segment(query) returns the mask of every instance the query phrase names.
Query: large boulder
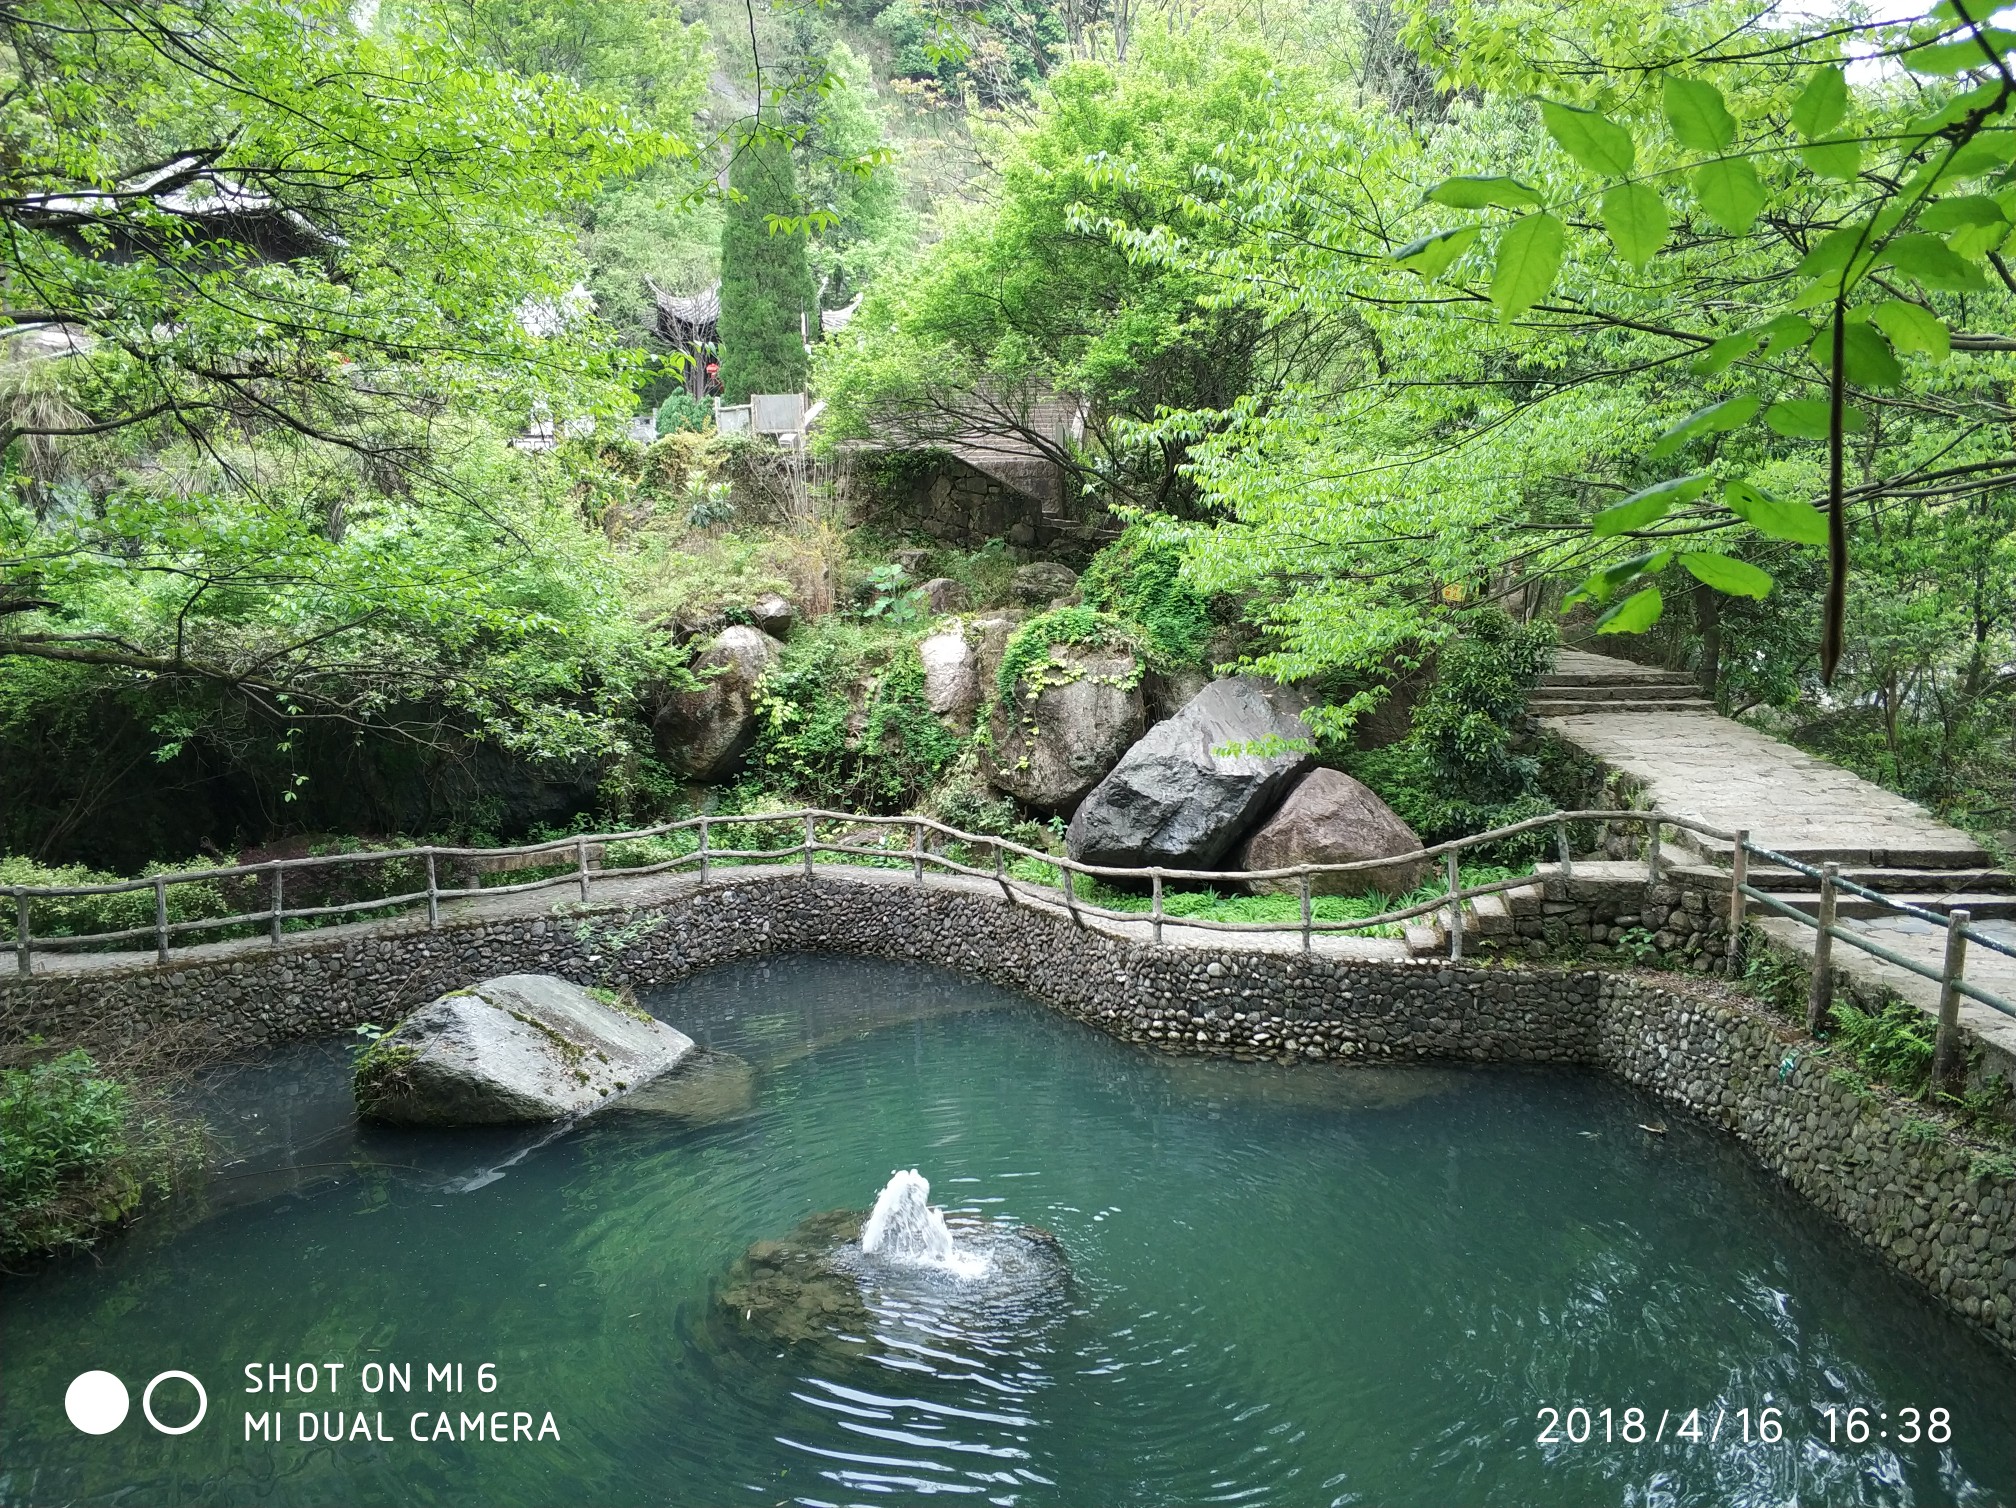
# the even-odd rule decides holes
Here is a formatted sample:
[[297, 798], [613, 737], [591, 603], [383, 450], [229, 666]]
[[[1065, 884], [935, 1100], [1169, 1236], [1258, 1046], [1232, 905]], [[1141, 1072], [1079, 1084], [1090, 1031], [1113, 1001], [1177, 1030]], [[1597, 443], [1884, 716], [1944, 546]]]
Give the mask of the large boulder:
[[798, 619], [798, 611], [794, 604], [776, 593], [769, 593], [759, 598], [748, 610], [749, 622], [761, 632], [779, 640], [789, 639]]
[[1145, 728], [1145, 708], [1140, 686], [1141, 666], [1131, 651], [1095, 645], [1052, 644], [1048, 659], [1018, 677], [1011, 698], [995, 702], [990, 718], [991, 748], [985, 765], [988, 783], [1035, 808], [1068, 813], [1116, 764]]
[[753, 627], [735, 624], [720, 631], [692, 663], [703, 684], [693, 690], [674, 693], [660, 705], [653, 717], [653, 736], [661, 758], [676, 771], [696, 781], [709, 782], [737, 773], [758, 732], [754, 700], [756, 684], [782, 651], [781, 643]]
[[609, 992], [592, 993], [555, 976], [520, 974], [497, 977], [442, 996], [404, 1019], [359, 1056], [353, 1079], [359, 1113], [372, 1120], [411, 1125], [486, 1125], [560, 1120], [595, 1108], [672, 1068], [695, 1049], [691, 1039]]
[[1078, 589], [1078, 576], [1072, 569], [1057, 562], [1035, 561], [1019, 567], [1011, 579], [1011, 592], [1017, 600], [1033, 605], [1048, 605], [1057, 599], [1069, 596]]
[[1151, 728], [1078, 808], [1067, 833], [1068, 853], [1084, 862], [1118, 866], [1212, 867], [1310, 762], [1309, 754], [1287, 751], [1266, 754], [1218, 751], [1268, 740], [1308, 741], [1308, 730], [1295, 710], [1294, 697], [1282, 688], [1243, 676], [1212, 681], [1176, 714]]
[[917, 589], [923, 611], [933, 618], [965, 610], [969, 606], [968, 595], [964, 586], [950, 578], [939, 577], [923, 582]]
[[[1417, 888], [1427, 877], [1431, 862], [1419, 856], [1423, 846], [1416, 833], [1373, 792], [1348, 775], [1330, 768], [1311, 771], [1290, 793], [1277, 812], [1249, 835], [1234, 866], [1243, 870], [1269, 870], [1308, 864], [1354, 863], [1374, 859], [1394, 860], [1375, 869], [1310, 877], [1313, 894], [1405, 894]], [[1299, 881], [1284, 880], [1252, 882], [1254, 891], [1298, 892]]]
[[982, 696], [977, 657], [962, 628], [956, 624], [949, 629], [925, 638], [918, 647], [923, 669], [925, 699], [932, 712], [949, 727], [962, 731], [969, 727]]

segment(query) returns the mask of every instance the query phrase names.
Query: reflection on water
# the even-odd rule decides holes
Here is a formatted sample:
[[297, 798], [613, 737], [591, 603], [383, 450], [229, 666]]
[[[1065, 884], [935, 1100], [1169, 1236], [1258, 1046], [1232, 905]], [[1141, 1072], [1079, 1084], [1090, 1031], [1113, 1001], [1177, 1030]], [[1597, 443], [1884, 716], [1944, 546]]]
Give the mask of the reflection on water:
[[[876, 1503], [942, 1496], [1002, 1503], [2006, 1503], [2016, 1498], [2016, 1369], [1789, 1196], [1727, 1142], [1609, 1080], [1568, 1072], [1283, 1067], [1144, 1055], [984, 985], [923, 968], [808, 957], [716, 971], [645, 1002], [709, 1049], [692, 1073], [565, 1130], [360, 1131], [349, 1118], [345, 1043], [293, 1050], [208, 1083], [223, 1158], [207, 1214], [0, 1289], [0, 1503], [569, 1504]], [[955, 1231], [989, 1219], [1055, 1231], [1071, 1277], [978, 1293], [929, 1274], [866, 1274], [854, 1347], [754, 1344], [709, 1317], [737, 1260], [823, 1210], [865, 1211], [894, 1168], [922, 1168]], [[211, 1420], [173, 1440], [131, 1423], [101, 1440], [77, 1435], [61, 1412], [69, 1378], [104, 1365], [131, 1379], [184, 1367], [212, 1387]], [[245, 1364], [284, 1362], [494, 1363], [496, 1394], [245, 1397]], [[1541, 1409], [1783, 1412], [1784, 1442], [1690, 1441], [1541, 1443]], [[552, 1412], [561, 1438], [534, 1444], [405, 1437], [414, 1410], [456, 1407]], [[1952, 1410], [1950, 1443], [1827, 1445], [1825, 1406]], [[345, 1407], [384, 1413], [393, 1440], [299, 1443], [296, 1414]], [[286, 1443], [244, 1439], [245, 1413], [281, 1410]]]

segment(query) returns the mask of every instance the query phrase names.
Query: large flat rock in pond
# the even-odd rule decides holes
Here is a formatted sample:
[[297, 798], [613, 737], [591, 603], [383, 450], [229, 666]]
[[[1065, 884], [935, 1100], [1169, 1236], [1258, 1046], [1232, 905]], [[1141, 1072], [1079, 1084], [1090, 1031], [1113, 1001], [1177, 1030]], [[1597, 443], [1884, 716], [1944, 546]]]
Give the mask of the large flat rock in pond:
[[359, 1113], [370, 1120], [409, 1125], [485, 1125], [561, 1120], [599, 1107], [674, 1067], [695, 1049], [691, 1038], [606, 992], [593, 993], [552, 975], [517, 974], [497, 977], [445, 995], [408, 1016], [361, 1055], [353, 1078]]
[[1210, 682], [1173, 716], [1152, 727], [1085, 798], [1070, 823], [1066, 841], [1071, 856], [1087, 863], [1132, 867], [1162, 866], [1202, 868], [1214, 865], [1312, 762], [1305, 751], [1248, 752], [1246, 746], [1308, 741], [1309, 735], [1290, 691], [1251, 677], [1230, 677]]

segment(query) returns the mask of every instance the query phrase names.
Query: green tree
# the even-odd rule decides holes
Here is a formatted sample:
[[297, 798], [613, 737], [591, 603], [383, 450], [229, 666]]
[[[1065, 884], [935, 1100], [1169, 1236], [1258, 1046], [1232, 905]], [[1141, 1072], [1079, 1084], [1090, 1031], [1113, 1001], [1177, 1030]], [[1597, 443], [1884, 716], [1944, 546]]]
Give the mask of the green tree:
[[[1276, 114], [1307, 98], [1313, 79], [1275, 65], [1257, 49], [1210, 38], [1142, 38], [1130, 64], [1079, 63], [1054, 73], [1034, 122], [997, 143], [1002, 167], [986, 204], [943, 214], [939, 239], [917, 269], [878, 281], [844, 337], [821, 348], [819, 387], [828, 404], [826, 434], [837, 439], [901, 430], [917, 444], [944, 444], [976, 429], [1014, 434], [1065, 469], [1072, 489], [1098, 492], [1112, 501], [1177, 509], [1190, 495], [1178, 420], [1162, 435], [1144, 439], [1137, 426], [1174, 411], [1208, 428], [1241, 401], [1264, 407], [1292, 360], [1315, 360], [1310, 342], [1323, 334], [1291, 314], [1271, 323], [1261, 312], [1220, 299], [1222, 288], [1203, 263], [1234, 234], [1213, 208], [1244, 165], [1246, 145]], [[1153, 226], [1183, 251], [1159, 260], [1115, 233], [1115, 226]], [[1054, 395], [1081, 400], [1082, 434], [1043, 421]]]
[[262, 724], [271, 739], [317, 718], [346, 727], [495, 736], [533, 752], [580, 752], [617, 736], [611, 712], [667, 658], [640, 634], [605, 620], [614, 577], [552, 468], [506, 446], [536, 408], [560, 423], [626, 414], [632, 401], [600, 328], [583, 308], [566, 212], [612, 175], [641, 170], [682, 144], [563, 79], [482, 69], [428, 28], [358, 27], [347, 4], [228, 0], [170, 12], [73, 0], [37, 0], [10, 10], [0, 43], [8, 153], [0, 418], [0, 681], [26, 661], [82, 666], [149, 696], [164, 757], [206, 731], [182, 692], [205, 687]]
[[745, 402], [752, 393], [786, 393], [804, 390], [808, 369], [805, 342], [807, 321], [816, 320], [816, 294], [807, 254], [806, 216], [798, 192], [789, 138], [777, 129], [758, 127], [741, 135], [730, 170], [731, 195], [723, 223], [721, 311], [719, 325], [722, 382], [729, 402]]

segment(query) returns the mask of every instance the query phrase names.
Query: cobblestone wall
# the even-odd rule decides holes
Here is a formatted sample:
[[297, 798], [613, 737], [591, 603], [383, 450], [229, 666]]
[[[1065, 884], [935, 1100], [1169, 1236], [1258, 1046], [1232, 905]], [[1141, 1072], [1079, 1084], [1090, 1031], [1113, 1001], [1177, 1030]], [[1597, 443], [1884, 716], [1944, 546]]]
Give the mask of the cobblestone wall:
[[1336, 960], [1287, 952], [1156, 947], [1078, 929], [1065, 917], [1010, 906], [986, 891], [776, 874], [718, 882], [642, 909], [394, 927], [160, 966], [46, 975], [0, 983], [0, 1037], [88, 1041], [152, 1031], [215, 1031], [240, 1044], [331, 1033], [365, 1021], [388, 1022], [445, 990], [505, 971], [551, 972], [588, 984], [620, 979], [648, 987], [730, 960], [786, 951], [821, 950], [931, 962], [1023, 990], [1104, 1031], [1163, 1050], [1292, 1060], [1552, 1062], [1598, 1065], [1726, 1128], [1801, 1192], [1953, 1309], [2016, 1354], [2016, 1182], [1885, 1096], [1835, 1078], [1793, 1030], [1707, 981], [1614, 974], [1591, 968]]

